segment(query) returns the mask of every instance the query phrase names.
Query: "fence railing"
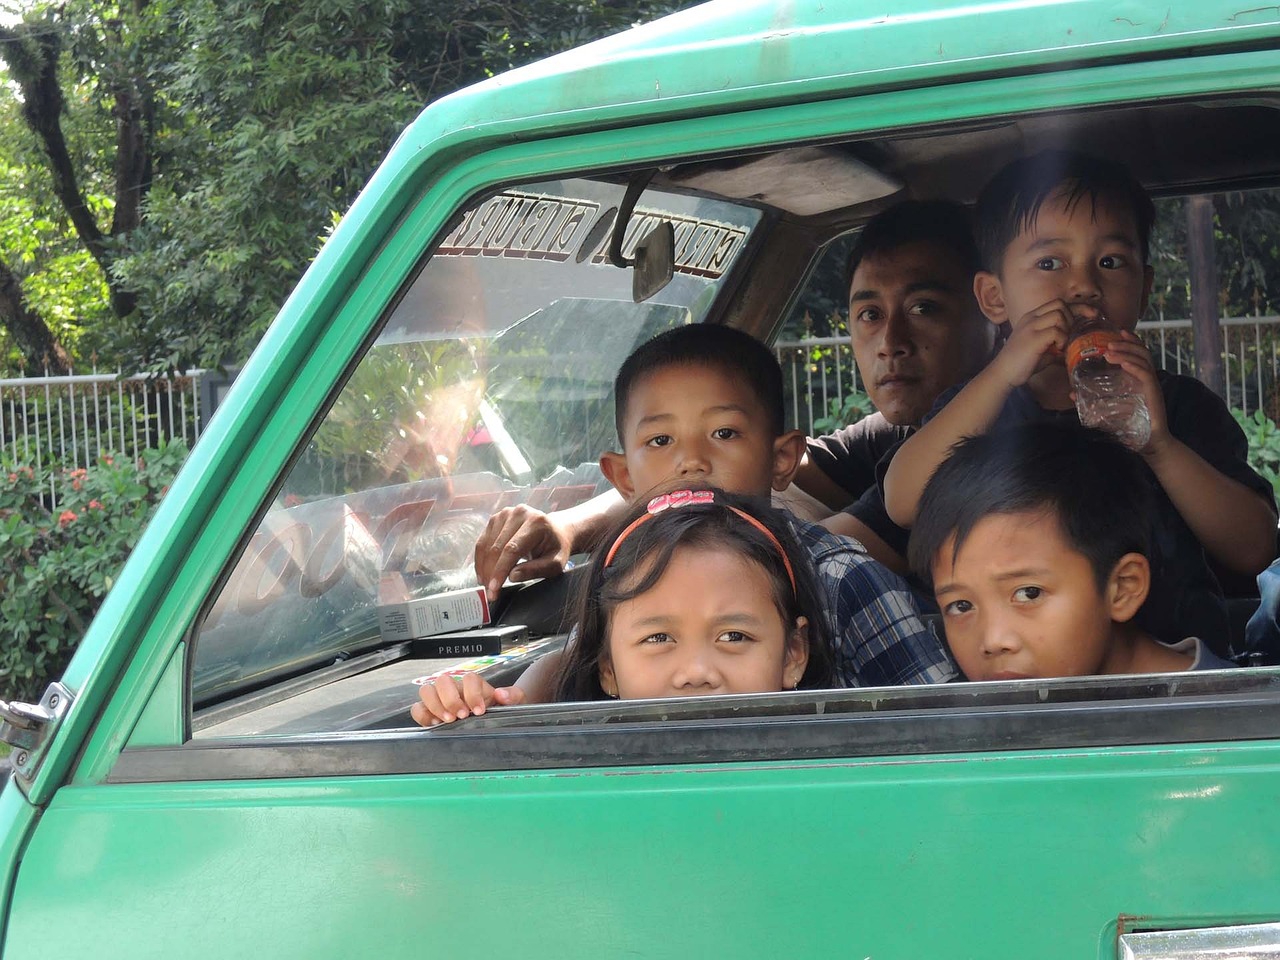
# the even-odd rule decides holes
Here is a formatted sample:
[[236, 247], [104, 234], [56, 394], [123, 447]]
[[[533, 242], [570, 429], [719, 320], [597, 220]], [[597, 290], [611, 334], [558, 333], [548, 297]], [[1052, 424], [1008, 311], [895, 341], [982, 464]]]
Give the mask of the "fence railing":
[[[93, 464], [104, 456], [131, 458], [159, 441], [180, 438], [193, 445], [201, 430], [200, 369], [171, 376], [92, 374], [0, 378], [0, 448], [12, 462], [28, 465], [39, 471], [54, 462], [69, 470]], [[56, 481], [51, 480], [50, 497], [56, 507], [58, 493]]]
[[[831, 400], [841, 403], [851, 390], [862, 390], [848, 337], [827, 337], [778, 342], [773, 347], [783, 370], [788, 428], [798, 427], [814, 435], [816, 421], [829, 415]], [[1225, 393], [1228, 404], [1250, 414], [1260, 409], [1274, 420], [1280, 420], [1280, 316], [1226, 317], [1220, 321], [1223, 343]], [[1195, 376], [1193, 333], [1190, 320], [1159, 320], [1140, 323], [1136, 329], [1163, 370]]]
[[[93, 464], [106, 453], [129, 458], [161, 439], [182, 438], [193, 445], [202, 429], [201, 382], [208, 371], [190, 370], [171, 376], [92, 374], [6, 378], [0, 379], [0, 449], [13, 461], [39, 468], [54, 461], [70, 469]], [[850, 392], [862, 390], [848, 337], [829, 337], [780, 342], [773, 347], [783, 370], [788, 425], [816, 433], [815, 422], [829, 415], [833, 400], [839, 406]], [[1222, 318], [1224, 377], [1228, 403], [1248, 414], [1260, 409], [1274, 420], [1280, 420], [1280, 316]], [[1138, 331], [1160, 365], [1170, 372], [1195, 375], [1191, 320], [1158, 320], [1138, 324]]]

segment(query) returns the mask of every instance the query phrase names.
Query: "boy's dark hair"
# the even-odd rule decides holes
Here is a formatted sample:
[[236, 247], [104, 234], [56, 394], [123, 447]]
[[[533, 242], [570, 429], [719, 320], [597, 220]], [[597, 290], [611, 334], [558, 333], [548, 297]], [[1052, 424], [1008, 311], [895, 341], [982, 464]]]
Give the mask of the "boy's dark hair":
[[926, 582], [931, 582], [933, 561], [954, 533], [953, 557], [979, 522], [991, 515], [1048, 511], [1056, 515], [1066, 541], [1089, 560], [1101, 589], [1118, 560], [1130, 551], [1149, 556], [1150, 527], [1154, 504], [1145, 468], [1140, 458], [1106, 433], [1070, 424], [1028, 424], [964, 439], [956, 445], [925, 486], [907, 550], [912, 569]]
[[[792, 624], [799, 615], [808, 618], [808, 663], [798, 686], [815, 690], [832, 685], [832, 645], [810, 555], [798, 544], [784, 515], [763, 499], [727, 493], [717, 488], [699, 487], [713, 491], [713, 503], [691, 503], [657, 512], [624, 537], [608, 567], [604, 565], [609, 549], [633, 521], [647, 513], [649, 501], [638, 501], [601, 541], [590, 572], [575, 598], [576, 634], [567, 648], [556, 683], [555, 701], [599, 700], [607, 698], [599, 682], [599, 667], [607, 655], [610, 614], [619, 604], [646, 592], [663, 576], [677, 548], [728, 549], [763, 568], [772, 581], [774, 602], [785, 624]], [[760, 521], [784, 549], [797, 583], [794, 592], [776, 545], [751, 524], [729, 508], [736, 507]]]
[[962, 204], [947, 200], [909, 200], [898, 203], [874, 217], [863, 227], [848, 256], [845, 274], [845, 289], [850, 292], [854, 274], [862, 261], [868, 257], [886, 254], [912, 243], [929, 242], [954, 252], [962, 267], [971, 275], [982, 269], [982, 261], [974, 235], [972, 217]]
[[1012, 162], [996, 174], [982, 190], [976, 205], [977, 239], [985, 270], [999, 274], [1005, 251], [1015, 238], [1034, 222], [1043, 203], [1061, 190], [1065, 190], [1068, 211], [1087, 198], [1095, 212], [1099, 199], [1115, 199], [1128, 208], [1134, 220], [1144, 262], [1149, 262], [1149, 243], [1156, 212], [1151, 198], [1123, 164], [1073, 151], [1047, 150]]
[[625, 450], [623, 427], [631, 392], [637, 381], [654, 372], [675, 366], [714, 367], [735, 378], [741, 378], [759, 400], [769, 418], [773, 436], [780, 436], [785, 432], [782, 372], [776, 357], [763, 343], [746, 333], [727, 326], [708, 324], [690, 324], [666, 331], [636, 348], [624, 361], [616, 377], [614, 389], [616, 427], [620, 443]]

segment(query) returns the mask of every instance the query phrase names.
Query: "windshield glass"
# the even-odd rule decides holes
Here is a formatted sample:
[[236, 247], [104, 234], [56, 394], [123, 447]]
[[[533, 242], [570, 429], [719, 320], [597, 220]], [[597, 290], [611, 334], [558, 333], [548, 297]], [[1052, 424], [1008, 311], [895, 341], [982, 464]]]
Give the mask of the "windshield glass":
[[475, 584], [471, 551], [491, 512], [520, 502], [551, 511], [586, 500], [607, 486], [596, 464], [601, 451], [616, 447], [611, 381], [622, 361], [638, 344], [667, 328], [703, 320], [761, 216], [755, 208], [654, 190], [643, 192], [625, 231], [624, 257], [663, 219], [673, 223], [675, 277], [646, 303], [632, 302], [632, 271], [608, 262], [609, 239], [626, 184], [579, 179], [532, 184], [490, 196], [468, 209], [423, 265], [288, 475], [198, 632], [192, 685], [196, 706], [383, 642], [378, 608]]

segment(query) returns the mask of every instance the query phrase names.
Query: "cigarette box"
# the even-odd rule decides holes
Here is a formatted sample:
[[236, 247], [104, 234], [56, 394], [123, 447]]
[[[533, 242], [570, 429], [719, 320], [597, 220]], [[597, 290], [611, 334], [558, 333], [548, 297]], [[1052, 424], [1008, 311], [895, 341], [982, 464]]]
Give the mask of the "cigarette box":
[[484, 625], [490, 623], [490, 612], [484, 588], [477, 586], [423, 597], [378, 607], [379, 627], [382, 638], [388, 641], [401, 641], [448, 633]]

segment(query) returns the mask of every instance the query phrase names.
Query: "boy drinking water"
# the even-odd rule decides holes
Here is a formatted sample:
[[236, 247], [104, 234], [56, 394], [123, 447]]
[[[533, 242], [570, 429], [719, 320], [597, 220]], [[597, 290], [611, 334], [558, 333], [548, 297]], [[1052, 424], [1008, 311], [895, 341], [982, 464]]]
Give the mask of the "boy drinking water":
[[[628, 502], [644, 501], [676, 484], [713, 485], [735, 494], [763, 497], [787, 487], [805, 449], [804, 433], [784, 430], [782, 372], [767, 346], [745, 333], [723, 326], [696, 324], [673, 329], [638, 347], [622, 365], [615, 382], [616, 423], [622, 450], [601, 455], [600, 469]], [[823, 615], [834, 641], [833, 659], [837, 683], [846, 686], [878, 686], [950, 680], [956, 672], [943, 646], [920, 618], [907, 582], [872, 559], [858, 541], [829, 533], [822, 527], [790, 517], [793, 532], [816, 569]], [[521, 677], [516, 688], [504, 688], [464, 702], [461, 691], [449, 683], [437, 689], [421, 688], [425, 713], [415, 707], [415, 720], [452, 719], [482, 710], [486, 702], [511, 703], [548, 700], [559, 660], [554, 654], [543, 658]]]
[[1137, 379], [1150, 416], [1151, 438], [1137, 451], [1146, 465], [1145, 481], [1153, 487], [1158, 519], [1152, 539], [1153, 595], [1139, 617], [1145, 628], [1164, 640], [1177, 639], [1188, 627], [1221, 646], [1227, 630], [1225, 606], [1205, 554], [1227, 569], [1255, 575], [1272, 560], [1276, 543], [1276, 515], [1269, 485], [1246, 465], [1247, 442], [1222, 401], [1196, 380], [1161, 372], [1133, 331], [1146, 305], [1152, 281], [1147, 248], [1155, 209], [1144, 191], [1120, 165], [1074, 153], [1047, 152], [1011, 163], [986, 186], [977, 205], [979, 243], [986, 268], [975, 276], [975, 295], [988, 320], [1011, 327], [1009, 340], [989, 365], [957, 392], [942, 395], [924, 426], [897, 450], [883, 477], [886, 507], [894, 521], [907, 528], [914, 523], [924, 486], [957, 439], [1021, 423], [1078, 423], [1064, 359], [1070, 329], [1083, 317], [1123, 333], [1106, 351], [1106, 359]]
[[1175, 644], [1160, 643], [1132, 621], [1147, 595], [1151, 574], [1147, 554], [1152, 501], [1140, 460], [1113, 439], [1096, 431], [1068, 425], [1026, 425], [962, 440], [925, 486], [908, 548], [912, 567], [934, 587], [949, 647], [970, 681], [1199, 670], [1234, 666], [1214, 655], [1199, 638], [1186, 638]]

